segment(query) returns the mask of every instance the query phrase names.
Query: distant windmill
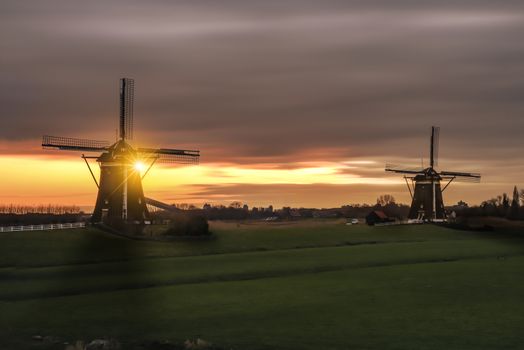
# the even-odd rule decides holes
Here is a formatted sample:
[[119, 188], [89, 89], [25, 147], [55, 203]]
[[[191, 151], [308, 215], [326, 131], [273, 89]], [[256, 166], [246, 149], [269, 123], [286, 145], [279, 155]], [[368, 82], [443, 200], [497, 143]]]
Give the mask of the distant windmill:
[[[200, 156], [199, 151], [191, 150], [144, 148], [134, 148], [130, 143], [133, 137], [133, 115], [134, 79], [124, 78], [120, 80], [120, 98], [119, 139], [112, 145], [106, 141], [100, 141], [52, 136], [43, 136], [42, 148], [72, 151], [95, 152], [103, 152], [97, 156], [90, 156], [82, 155], [98, 189], [98, 193], [95, 208], [91, 219], [93, 223], [103, 223], [115, 228], [131, 231], [144, 225], [149, 219], [149, 214], [146, 203], [157, 202], [144, 197], [142, 185], [142, 180], [156, 162], [169, 163], [197, 164]], [[96, 159], [100, 167], [100, 179], [98, 183], [87, 159]], [[139, 173], [145, 169], [144, 175]], [[147, 167], [142, 164], [149, 163]]]
[[[437, 171], [434, 167], [438, 165], [438, 153], [440, 128], [436, 127], [432, 127], [431, 131], [430, 152], [430, 165], [426, 168], [412, 168], [400, 167], [395, 165], [387, 164], [385, 170], [391, 172], [403, 174], [409, 191], [412, 198], [412, 202], [408, 218], [411, 219], [420, 219], [430, 221], [437, 221], [446, 219], [442, 194], [445, 190], [453, 181], [469, 182], [479, 182], [481, 175], [475, 173], [444, 171]], [[442, 189], [441, 187], [441, 181], [448, 181]]]

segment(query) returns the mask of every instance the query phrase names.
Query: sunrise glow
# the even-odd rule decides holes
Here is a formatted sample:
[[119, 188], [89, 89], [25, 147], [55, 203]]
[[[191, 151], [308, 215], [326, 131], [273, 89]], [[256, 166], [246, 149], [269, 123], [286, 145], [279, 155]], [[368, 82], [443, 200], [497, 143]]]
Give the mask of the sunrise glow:
[[[246, 165], [214, 163], [202, 163], [197, 166], [170, 166], [155, 164], [143, 181], [144, 190], [156, 199], [171, 202], [180, 202], [201, 204], [207, 201], [217, 204], [227, 204], [234, 200], [249, 201], [252, 205], [263, 204], [285, 205], [289, 203], [329, 206], [331, 202], [343, 204], [355, 201], [368, 201], [385, 192], [394, 193], [398, 199], [409, 203], [409, 195], [405, 189], [405, 184], [402, 178], [385, 174], [382, 165], [377, 160], [347, 159], [340, 162], [301, 162], [294, 164], [274, 164], [270, 167], [266, 164], [256, 164]], [[4, 170], [0, 187], [2, 202], [7, 203], [35, 204], [48, 203], [65, 203], [91, 207], [96, 197], [96, 186], [83, 160], [73, 156], [60, 157], [54, 154], [43, 156], [0, 156], [0, 165]], [[279, 192], [274, 199], [266, 199], [265, 193], [270, 193], [271, 186], [278, 186]], [[136, 162], [133, 167], [142, 173], [147, 170], [147, 165], [142, 162]], [[96, 178], [100, 176], [97, 162], [91, 159], [90, 164]], [[228, 189], [239, 188], [233, 193], [215, 193], [219, 188]], [[256, 186], [256, 194], [252, 189], [242, 193], [248, 186]], [[462, 192], [470, 190], [475, 193], [474, 189], [465, 185]]]
[[142, 173], [143, 172], [147, 169], [146, 165], [142, 162], [140, 161], [136, 161], [133, 166], [135, 170]]
[[[229, 164], [201, 164], [197, 166], [154, 166], [144, 180], [145, 191], [163, 193], [159, 199], [172, 198], [178, 194], [186, 192], [189, 186], [196, 186], [240, 184], [266, 185], [281, 184], [312, 185], [316, 184], [345, 185], [363, 184], [374, 185], [393, 185], [401, 183], [398, 179], [384, 177], [383, 170], [372, 161], [359, 166], [363, 167], [372, 166], [372, 174], [361, 175], [354, 166], [349, 167], [342, 163], [297, 164], [297, 168], [278, 168], [268, 169], [258, 165], [244, 166]], [[96, 194], [96, 188], [92, 178], [84, 162], [79, 158], [74, 157], [62, 158], [50, 156], [1, 156], [0, 165], [4, 170], [3, 180], [0, 186], [3, 202], [26, 203], [64, 201], [81, 205], [90, 205]], [[143, 162], [135, 162], [134, 167], [137, 171], [144, 172], [147, 167]], [[98, 164], [92, 160], [90, 164], [95, 176], [99, 176]]]

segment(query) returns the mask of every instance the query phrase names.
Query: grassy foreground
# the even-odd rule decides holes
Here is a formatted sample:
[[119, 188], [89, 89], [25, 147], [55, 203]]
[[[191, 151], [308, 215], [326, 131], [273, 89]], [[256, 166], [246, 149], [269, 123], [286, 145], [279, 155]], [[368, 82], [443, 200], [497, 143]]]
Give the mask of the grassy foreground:
[[[524, 234], [504, 232], [478, 233], [452, 230], [429, 225], [388, 227], [346, 226], [337, 221], [311, 221], [291, 224], [259, 223], [212, 223], [215, 240], [192, 242], [150, 242], [126, 240], [91, 229], [65, 231], [0, 234], [0, 349], [65, 349], [63, 342], [108, 337], [116, 338], [123, 343], [125, 349], [144, 348], [144, 342], [163, 340], [180, 343], [187, 339], [203, 338], [222, 348], [245, 349], [520, 349], [524, 343]], [[56, 341], [32, 340], [33, 335], [49, 336]]]

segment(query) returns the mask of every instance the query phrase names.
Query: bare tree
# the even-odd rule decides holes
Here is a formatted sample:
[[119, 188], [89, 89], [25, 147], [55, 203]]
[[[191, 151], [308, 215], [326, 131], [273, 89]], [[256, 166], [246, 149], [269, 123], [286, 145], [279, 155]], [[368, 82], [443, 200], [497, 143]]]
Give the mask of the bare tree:
[[394, 196], [387, 194], [383, 195], [382, 195], [377, 198], [377, 204], [381, 206], [386, 206], [390, 204], [394, 204], [396, 202]]

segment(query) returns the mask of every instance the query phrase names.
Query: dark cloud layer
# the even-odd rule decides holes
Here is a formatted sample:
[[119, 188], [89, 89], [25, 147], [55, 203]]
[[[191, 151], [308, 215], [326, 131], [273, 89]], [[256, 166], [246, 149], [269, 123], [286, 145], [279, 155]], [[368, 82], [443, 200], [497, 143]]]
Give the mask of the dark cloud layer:
[[434, 124], [442, 126], [442, 154], [451, 164], [474, 160], [480, 169], [504, 170], [504, 163], [512, 167], [524, 146], [521, 134], [524, 127], [524, 41], [524, 3], [520, 1], [284, 1], [179, 1], [8, 1], [0, 4], [0, 122], [0, 138], [4, 141], [36, 140], [42, 133], [112, 139], [116, 125], [118, 77], [129, 76], [136, 78], [136, 123], [138, 139], [148, 143], [169, 146], [199, 147], [207, 160], [247, 163], [272, 160], [286, 162], [303, 157], [313, 160], [371, 157], [375, 159], [418, 158], [426, 151], [428, 127]]

